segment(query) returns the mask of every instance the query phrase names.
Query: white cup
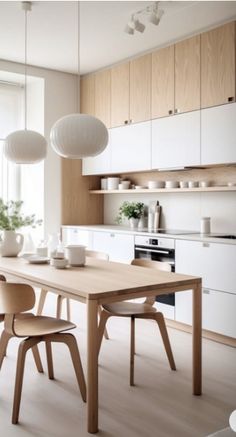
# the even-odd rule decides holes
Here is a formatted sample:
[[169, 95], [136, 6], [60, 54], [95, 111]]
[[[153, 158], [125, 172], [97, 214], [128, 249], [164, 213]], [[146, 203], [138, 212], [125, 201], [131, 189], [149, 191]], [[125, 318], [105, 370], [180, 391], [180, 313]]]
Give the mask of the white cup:
[[67, 246], [66, 247], [66, 256], [68, 260], [69, 265], [74, 266], [84, 266], [85, 264], [85, 252], [86, 246], [80, 245], [69, 245]]
[[199, 185], [198, 181], [189, 181], [188, 183], [188, 187], [191, 188], [197, 188]]
[[180, 181], [180, 188], [188, 188], [188, 182], [186, 181]]
[[107, 182], [107, 189], [110, 190], [117, 190], [119, 185], [120, 178], [118, 177], [108, 177]]
[[101, 181], [101, 190], [107, 190], [107, 178], [101, 178], [100, 183]]
[[199, 186], [203, 188], [208, 187], [210, 186], [210, 182], [208, 181], [200, 181], [199, 184]]

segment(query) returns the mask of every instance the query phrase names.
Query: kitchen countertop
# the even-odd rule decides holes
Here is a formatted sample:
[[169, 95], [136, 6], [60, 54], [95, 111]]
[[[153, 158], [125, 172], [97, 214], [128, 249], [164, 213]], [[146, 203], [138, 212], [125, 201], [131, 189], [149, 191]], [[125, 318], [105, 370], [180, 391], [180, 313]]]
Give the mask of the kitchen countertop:
[[66, 225], [61, 228], [77, 228], [82, 230], [97, 231], [112, 232], [133, 235], [138, 235], [149, 236], [155, 238], [156, 236], [164, 238], [172, 238], [182, 240], [186, 240], [207, 242], [212, 243], [231, 244], [236, 245], [236, 239], [214, 238], [216, 235], [220, 237], [222, 235], [232, 234], [227, 232], [223, 233], [219, 233], [215, 232], [216, 233], [208, 234], [204, 235], [199, 233], [194, 233], [194, 231], [189, 231], [189, 234], [177, 234], [179, 235], [169, 233], [165, 234], [158, 233], [158, 232], [154, 233], [150, 233], [147, 228], [139, 229], [141, 230], [136, 229], [132, 229], [128, 226], [114, 225], [107, 225]]

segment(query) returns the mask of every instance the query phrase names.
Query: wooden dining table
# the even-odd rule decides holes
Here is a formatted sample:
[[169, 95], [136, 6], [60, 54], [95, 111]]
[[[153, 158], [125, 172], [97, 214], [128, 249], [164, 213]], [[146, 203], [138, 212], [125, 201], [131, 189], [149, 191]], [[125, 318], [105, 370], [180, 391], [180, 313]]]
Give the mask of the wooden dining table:
[[89, 434], [98, 432], [98, 355], [97, 349], [98, 337], [98, 306], [102, 304], [139, 298], [144, 297], [160, 295], [187, 290], [192, 291], [193, 300], [192, 356], [192, 394], [201, 396], [202, 390], [202, 358], [201, 319], [202, 315], [201, 302], [201, 278], [187, 275], [167, 272], [119, 263], [88, 258], [84, 267], [72, 267], [61, 270], [56, 269], [50, 265], [46, 264], [37, 265], [28, 263], [24, 258], [8, 258], [0, 257], [0, 273], [13, 276], [16, 281], [24, 282], [43, 289], [48, 290], [66, 297], [86, 303], [87, 307], [87, 427]]

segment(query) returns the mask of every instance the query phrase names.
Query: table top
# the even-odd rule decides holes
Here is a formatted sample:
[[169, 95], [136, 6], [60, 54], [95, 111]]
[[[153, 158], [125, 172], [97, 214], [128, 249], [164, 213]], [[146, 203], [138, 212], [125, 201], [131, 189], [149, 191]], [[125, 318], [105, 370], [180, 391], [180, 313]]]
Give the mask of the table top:
[[86, 265], [83, 267], [71, 267], [59, 270], [47, 264], [40, 265], [30, 264], [24, 259], [20, 258], [12, 258], [0, 257], [0, 273], [10, 274], [27, 281], [60, 291], [66, 292], [77, 297], [81, 297], [87, 299], [98, 299], [119, 296], [137, 292], [150, 291], [155, 290], [157, 294], [159, 289], [163, 295], [163, 290], [171, 286], [174, 288], [190, 286], [188, 288], [201, 282], [201, 278], [180, 274], [156, 270], [137, 266], [94, 259], [95, 258], [86, 258]]

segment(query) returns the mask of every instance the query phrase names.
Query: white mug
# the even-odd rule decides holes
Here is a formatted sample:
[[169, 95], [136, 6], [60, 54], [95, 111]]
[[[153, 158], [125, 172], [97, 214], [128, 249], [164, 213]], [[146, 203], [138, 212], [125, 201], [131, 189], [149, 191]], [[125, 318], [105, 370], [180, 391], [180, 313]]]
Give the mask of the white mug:
[[69, 245], [67, 246], [66, 247], [66, 252], [67, 256], [66, 257], [68, 260], [69, 265], [74, 266], [84, 266], [85, 264], [85, 250], [86, 246], [80, 245]]

